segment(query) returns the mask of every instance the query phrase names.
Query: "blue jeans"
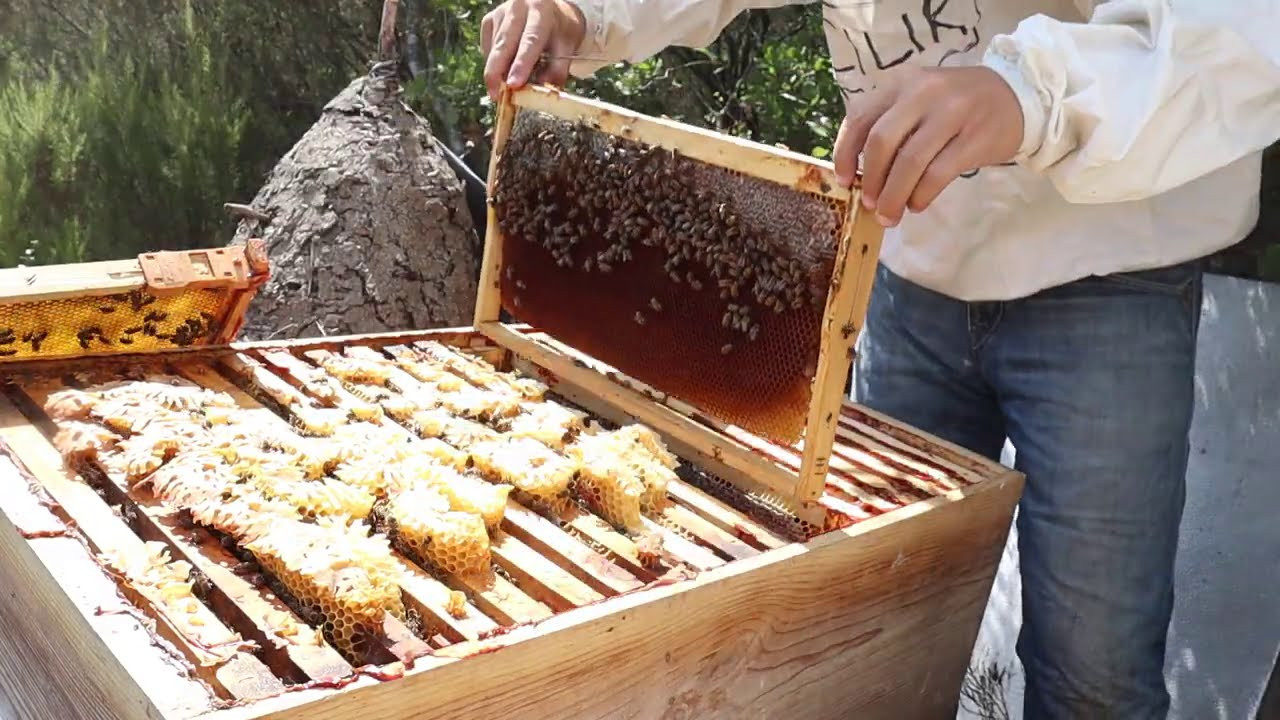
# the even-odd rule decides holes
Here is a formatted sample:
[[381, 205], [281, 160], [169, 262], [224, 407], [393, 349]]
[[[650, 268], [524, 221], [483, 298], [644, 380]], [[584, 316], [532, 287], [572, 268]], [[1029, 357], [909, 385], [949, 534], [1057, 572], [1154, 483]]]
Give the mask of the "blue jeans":
[[1028, 477], [1017, 516], [1024, 622], [1016, 645], [1026, 676], [1025, 720], [1068, 718], [1143, 720], [1165, 717], [1170, 703], [1163, 676], [1166, 635], [1172, 607], [1174, 558], [1183, 505], [1193, 399], [1195, 344], [1201, 301], [1201, 273], [1197, 263], [1150, 271], [1085, 279], [1014, 301], [966, 303], [940, 295], [879, 269], [856, 367], [856, 398], [861, 403], [996, 460], [1007, 436], [1016, 448], [1016, 467]]

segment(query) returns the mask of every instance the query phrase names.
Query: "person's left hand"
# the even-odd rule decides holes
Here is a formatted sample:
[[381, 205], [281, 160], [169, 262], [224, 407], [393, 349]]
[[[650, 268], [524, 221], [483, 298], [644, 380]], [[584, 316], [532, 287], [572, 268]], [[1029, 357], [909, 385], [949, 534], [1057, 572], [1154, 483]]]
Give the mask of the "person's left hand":
[[875, 89], [853, 98], [833, 149], [837, 178], [846, 188], [852, 185], [858, 169], [858, 155], [862, 153], [861, 184], [863, 203], [886, 228], [899, 223], [906, 208], [916, 213], [925, 209], [951, 181], [969, 170], [1008, 162], [1017, 152], [1023, 139], [1023, 116], [1019, 101], [1005, 80], [988, 68], [979, 66], [939, 68], [904, 67], [888, 74]]

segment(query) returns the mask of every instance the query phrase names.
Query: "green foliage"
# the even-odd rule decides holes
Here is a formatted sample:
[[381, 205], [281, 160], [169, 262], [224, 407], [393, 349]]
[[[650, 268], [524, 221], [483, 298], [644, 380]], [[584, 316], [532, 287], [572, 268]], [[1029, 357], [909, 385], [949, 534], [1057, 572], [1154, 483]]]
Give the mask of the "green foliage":
[[90, 44], [82, 68], [51, 69], [30, 79], [10, 81], [0, 91], [0, 264], [68, 262], [115, 257], [144, 251], [188, 246], [193, 239], [206, 242], [227, 229], [220, 205], [211, 205], [210, 198], [230, 197], [240, 176], [237, 154], [248, 116], [241, 101], [225, 87], [226, 59], [197, 27], [193, 14], [187, 13], [178, 29], [185, 44], [171, 67], [160, 67], [135, 54], [119, 53], [102, 33]]

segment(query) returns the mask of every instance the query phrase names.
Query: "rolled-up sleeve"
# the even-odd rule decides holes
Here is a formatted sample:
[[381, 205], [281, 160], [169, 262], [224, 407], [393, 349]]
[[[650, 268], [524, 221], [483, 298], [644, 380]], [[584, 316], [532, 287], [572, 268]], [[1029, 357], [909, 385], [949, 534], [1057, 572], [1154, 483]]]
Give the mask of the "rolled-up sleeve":
[[1280, 0], [1116, 0], [1084, 4], [1089, 22], [1069, 23], [1038, 15], [1026, 19], [1010, 34], [993, 36], [983, 62], [1006, 79], [1017, 95], [1024, 114], [1024, 134], [1016, 161], [1048, 177], [1067, 200], [1077, 203], [1099, 203], [1134, 200], [1160, 194], [1265, 148], [1280, 136]]
[[699, 48], [709, 45], [735, 17], [746, 10], [771, 8], [808, 3], [783, 0], [567, 0], [583, 13], [587, 31], [577, 55], [583, 56], [571, 63], [571, 73], [578, 77], [588, 77], [603, 67], [620, 61], [639, 62], [672, 45]]

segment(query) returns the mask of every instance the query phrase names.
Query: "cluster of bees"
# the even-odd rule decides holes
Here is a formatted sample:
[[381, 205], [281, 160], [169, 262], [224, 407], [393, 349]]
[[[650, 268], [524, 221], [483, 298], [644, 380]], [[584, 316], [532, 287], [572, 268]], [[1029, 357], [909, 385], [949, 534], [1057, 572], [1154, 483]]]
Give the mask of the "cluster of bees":
[[35, 355], [52, 346], [55, 352], [66, 351], [76, 347], [86, 350], [149, 344], [157, 341], [179, 347], [186, 347], [216, 335], [221, 327], [212, 313], [196, 308], [188, 314], [163, 309], [156, 296], [139, 290], [105, 296], [15, 304], [6, 308], [6, 323], [0, 326], [0, 357], [13, 357], [23, 353]]
[[[139, 491], [148, 491], [194, 524], [215, 531], [247, 560], [242, 572], [268, 584], [349, 658], [364, 658], [387, 613], [407, 620], [400, 590], [405, 568], [394, 549], [441, 576], [491, 571], [490, 544], [511, 495], [554, 513], [572, 503], [584, 504], [620, 529], [651, 544], [644, 516], [662, 508], [677, 461], [649, 429], [636, 425], [609, 430], [589, 422], [583, 414], [548, 398], [543, 384], [497, 370], [484, 361], [429, 342], [391, 357], [363, 347], [323, 357], [306, 387], [329, 387], [306, 396], [280, 387], [261, 388], [283, 405], [293, 424], [264, 407], [243, 408], [228, 394], [208, 390], [182, 377], [155, 373], [52, 394], [44, 407], [60, 428], [55, 443], [72, 464], [90, 462]], [[464, 597], [455, 592], [449, 611], [464, 612]], [[283, 641], [305, 642], [305, 635], [291, 630]]]
[[[748, 342], [759, 338], [762, 316], [812, 308], [822, 311], [827, 286], [805, 257], [795, 251], [791, 238], [779, 236], [762, 213], [738, 212], [748, 199], [728, 185], [745, 179], [666, 150], [601, 132], [579, 123], [538, 118], [522, 111], [498, 165], [498, 184], [493, 199], [499, 227], [505, 236], [542, 246], [551, 253], [558, 267], [609, 274], [636, 260], [646, 247], [645, 262], [660, 262], [668, 280], [696, 292], [715, 292], [727, 306], [723, 326], [741, 333]], [[634, 321], [642, 326], [651, 308], [636, 308]], [[722, 188], [715, 181], [723, 177], [729, 182]]]

